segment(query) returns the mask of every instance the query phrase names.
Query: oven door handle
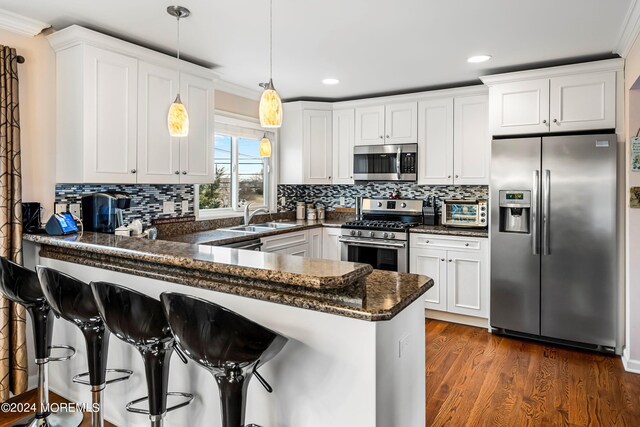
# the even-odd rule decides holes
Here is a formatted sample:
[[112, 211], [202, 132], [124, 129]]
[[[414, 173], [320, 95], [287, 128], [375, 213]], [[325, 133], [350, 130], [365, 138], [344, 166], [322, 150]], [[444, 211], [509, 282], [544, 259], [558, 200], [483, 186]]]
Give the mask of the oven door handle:
[[401, 160], [402, 152], [402, 148], [401, 146], [398, 148], [396, 161], [397, 175], [397, 179], [400, 180], [401, 178]]
[[356, 246], [373, 247], [384, 247], [405, 248], [407, 243], [402, 243], [380, 242], [367, 242], [355, 240], [339, 239], [339, 242], [348, 244]]

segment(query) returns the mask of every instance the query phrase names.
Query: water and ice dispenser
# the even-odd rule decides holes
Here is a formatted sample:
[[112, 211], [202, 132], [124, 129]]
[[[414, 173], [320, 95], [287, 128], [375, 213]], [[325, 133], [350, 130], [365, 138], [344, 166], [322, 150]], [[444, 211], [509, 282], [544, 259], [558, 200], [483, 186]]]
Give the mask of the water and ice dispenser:
[[530, 226], [531, 204], [531, 191], [500, 191], [499, 209], [500, 223], [499, 231], [509, 233], [529, 233]]

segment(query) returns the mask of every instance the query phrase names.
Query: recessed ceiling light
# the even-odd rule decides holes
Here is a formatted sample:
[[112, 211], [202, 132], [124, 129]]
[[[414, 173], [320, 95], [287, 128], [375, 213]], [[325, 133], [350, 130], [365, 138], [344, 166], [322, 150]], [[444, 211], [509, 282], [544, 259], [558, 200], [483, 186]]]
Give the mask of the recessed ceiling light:
[[341, 82], [338, 79], [334, 78], [326, 78], [322, 80], [322, 83], [326, 85], [335, 85]]
[[468, 57], [467, 62], [472, 63], [476, 63], [485, 62], [491, 59], [493, 57], [490, 55], [478, 55], [476, 56]]

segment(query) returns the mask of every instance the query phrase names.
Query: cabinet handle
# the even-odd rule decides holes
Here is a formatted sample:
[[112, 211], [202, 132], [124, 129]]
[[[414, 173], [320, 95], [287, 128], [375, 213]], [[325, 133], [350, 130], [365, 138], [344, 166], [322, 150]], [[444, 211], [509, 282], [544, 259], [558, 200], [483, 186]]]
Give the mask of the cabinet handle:
[[470, 243], [465, 243], [465, 247], [466, 245], [468, 248], [469, 244]]
[[391, 137], [388, 135], [386, 135], [386, 138], [388, 139]]
[[187, 171], [182, 171], [183, 176], [184, 175], [187, 175]]
[[543, 120], [543, 122], [542, 123], [546, 125], [547, 124], [547, 120]]
[[557, 119], [553, 119], [553, 123], [554, 123], [558, 124], [558, 120]]
[[447, 179], [451, 179], [451, 175], [449, 175], [448, 174]]
[[333, 177], [329, 176], [328, 179], [331, 179]]
[[455, 178], [459, 178], [459, 175], [455, 175]]
[[381, 139], [383, 139], [383, 136], [381, 135], [378, 137]]
[[442, 257], [441, 261], [445, 261], [444, 257], [443, 259]]
[[427, 240], [426, 239], [425, 243], [429, 243], [431, 241]]
[[130, 173], [131, 172], [133, 174], [134, 174], [138, 171], [135, 169], [131, 169]]
[[174, 174], [179, 175], [180, 172], [177, 170], [174, 172]]
[[452, 261], [452, 259], [447, 260], [451, 263]]

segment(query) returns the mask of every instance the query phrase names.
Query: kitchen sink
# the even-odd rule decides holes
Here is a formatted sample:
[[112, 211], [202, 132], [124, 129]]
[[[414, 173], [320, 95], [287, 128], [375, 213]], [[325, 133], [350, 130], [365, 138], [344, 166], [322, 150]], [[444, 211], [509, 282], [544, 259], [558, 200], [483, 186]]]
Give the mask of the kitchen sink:
[[286, 223], [272, 222], [264, 223], [252, 225], [245, 226], [245, 225], [236, 226], [232, 227], [222, 228], [219, 230], [228, 231], [232, 231], [250, 233], [258, 233], [290, 228], [296, 226], [296, 224]]
[[271, 222], [267, 223], [263, 223], [254, 225], [257, 227], [264, 228], [268, 228], [272, 230], [285, 229], [297, 226], [297, 224], [286, 223], [274, 222]]

